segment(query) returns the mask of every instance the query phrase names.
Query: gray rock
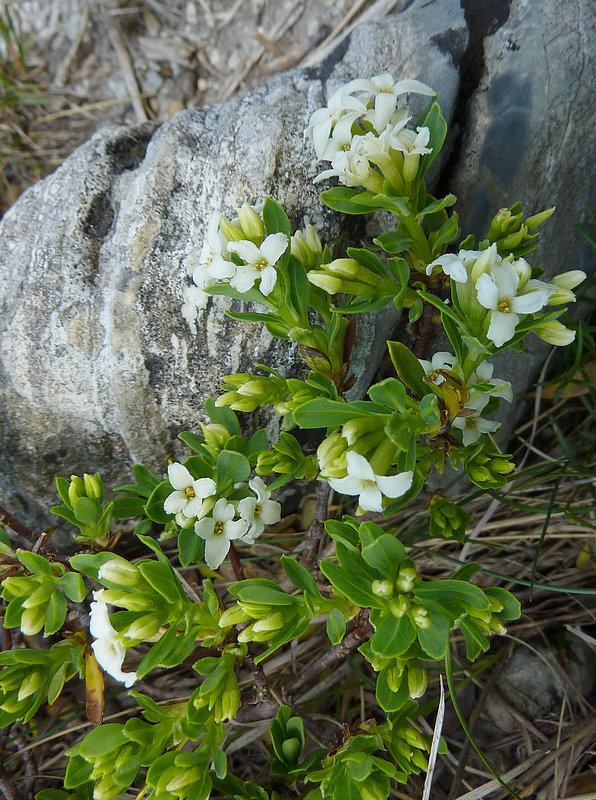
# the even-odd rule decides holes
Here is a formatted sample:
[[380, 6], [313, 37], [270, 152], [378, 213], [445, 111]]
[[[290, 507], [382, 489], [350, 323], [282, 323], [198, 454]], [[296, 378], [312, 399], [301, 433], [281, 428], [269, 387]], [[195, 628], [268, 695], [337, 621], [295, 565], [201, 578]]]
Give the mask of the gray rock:
[[[109, 487], [127, 480], [129, 466], [135, 459], [157, 470], [178, 453], [174, 437], [182, 429], [195, 428], [206, 396], [217, 393], [223, 374], [251, 369], [254, 360], [293, 371], [298, 367], [293, 348], [273, 340], [259, 328], [228, 320], [223, 313], [231, 301], [211, 297], [196, 321], [181, 315], [184, 292], [191, 283], [187, 271], [201, 242], [209, 212], [218, 208], [229, 212], [244, 201], [254, 202], [271, 193], [283, 203], [297, 225], [310, 220], [330, 239], [340, 233], [337, 217], [322, 208], [312, 181], [317, 169], [302, 133], [312, 111], [324, 103], [327, 93], [349, 78], [387, 71], [418, 78], [438, 89], [446, 116], [452, 114], [458, 89], [458, 67], [468, 39], [462, 13], [456, 0], [438, 3], [415, 2], [390, 19], [358, 28], [338, 51], [317, 68], [283, 74], [243, 97], [236, 97], [220, 107], [183, 112], [162, 125], [104, 129], [74, 153], [56, 173], [27, 191], [6, 216], [1, 224], [0, 282], [0, 414], [3, 459], [0, 468], [0, 503], [31, 525], [48, 525], [52, 520], [46, 509], [55, 501], [54, 475], [101, 471]], [[390, 318], [359, 335], [360, 355], [354, 366], [362, 393], [381, 356]]]

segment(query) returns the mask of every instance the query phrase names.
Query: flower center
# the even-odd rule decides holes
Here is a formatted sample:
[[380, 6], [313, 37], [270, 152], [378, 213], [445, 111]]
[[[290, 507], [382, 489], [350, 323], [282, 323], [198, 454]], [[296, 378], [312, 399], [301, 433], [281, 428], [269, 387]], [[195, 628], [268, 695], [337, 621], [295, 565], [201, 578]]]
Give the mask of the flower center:
[[345, 152], [349, 152], [351, 148], [349, 143], [345, 143], [339, 148]]
[[259, 272], [266, 268], [268, 265], [268, 260], [263, 257], [262, 257], [257, 261], [255, 262], [254, 266], [255, 270]]
[[189, 501], [195, 497], [195, 492], [192, 486], [189, 486], [185, 487], [184, 492]]
[[224, 533], [224, 523], [221, 521], [217, 521], [214, 526], [213, 533], [213, 535], [218, 536]]
[[369, 479], [365, 480], [363, 480], [362, 484], [362, 488], [364, 489], [368, 489], [377, 488], [377, 486], [376, 481]]
[[504, 297], [499, 300], [497, 304], [497, 311], [504, 313], [511, 313], [511, 297]]
[[212, 262], [214, 257], [214, 256], [213, 252], [210, 252], [205, 258], [204, 262], [204, 266], [208, 267]]
[[254, 513], [254, 517], [259, 517], [262, 512], [262, 506], [258, 504], [256, 505], [255, 506]]

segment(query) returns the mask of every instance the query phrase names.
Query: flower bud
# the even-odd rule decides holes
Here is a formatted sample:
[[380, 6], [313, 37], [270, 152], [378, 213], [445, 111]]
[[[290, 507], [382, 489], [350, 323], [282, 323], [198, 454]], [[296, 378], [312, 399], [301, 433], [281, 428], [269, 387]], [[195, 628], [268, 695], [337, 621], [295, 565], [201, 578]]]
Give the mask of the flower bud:
[[43, 684], [43, 676], [41, 670], [32, 670], [25, 678], [19, 688], [17, 699], [18, 701], [22, 701], [36, 692]]
[[397, 590], [403, 592], [409, 592], [412, 590], [417, 574], [416, 569], [412, 567], [402, 567], [399, 571], [398, 577], [395, 583]]
[[428, 676], [425, 669], [418, 665], [409, 665], [408, 668], [407, 678], [408, 682], [408, 691], [410, 698], [417, 699], [425, 694], [428, 684]]
[[25, 609], [21, 617], [20, 626], [21, 630], [25, 635], [30, 636], [34, 635], [40, 632], [45, 623], [46, 609], [44, 605], [38, 605], [34, 607]]
[[557, 320], [553, 320], [533, 328], [533, 332], [542, 339], [548, 343], [555, 346], [566, 346], [570, 344], [575, 340], [576, 332], [565, 326]]
[[359, 438], [372, 431], [383, 430], [385, 418], [381, 417], [377, 417], [371, 416], [357, 418], [350, 420], [342, 426], [342, 435], [350, 448]]
[[373, 580], [371, 587], [372, 593], [376, 596], [384, 598], [391, 598], [394, 593], [394, 588], [392, 582], [388, 580]]
[[404, 666], [398, 663], [394, 663], [393, 665], [387, 668], [387, 682], [389, 689], [393, 692], [397, 692], [399, 689], [402, 681], [404, 670]]
[[253, 630], [257, 633], [275, 631], [280, 629], [284, 624], [284, 617], [279, 611], [270, 615], [269, 617], [256, 621], [253, 626]]
[[127, 639], [133, 640], [146, 641], [152, 637], [160, 629], [162, 622], [161, 617], [155, 613], [149, 613], [140, 617], [121, 632], [122, 636]]
[[397, 618], [401, 618], [408, 610], [410, 605], [409, 600], [404, 596], [402, 595], [398, 597], [391, 600], [389, 604], [389, 607], [392, 615]]
[[556, 275], [550, 282], [560, 288], [569, 290], [573, 289], [578, 285], [585, 280], [587, 276], [585, 272], [581, 270], [572, 270]]
[[549, 219], [555, 211], [555, 206], [550, 208], [542, 211], [537, 214], [527, 218], [525, 221], [525, 224], [529, 232], [531, 232]]
[[324, 477], [342, 477], [347, 473], [346, 456], [347, 448], [345, 438], [338, 432], [335, 433], [326, 437], [317, 449], [317, 459], [321, 472]]
[[414, 624], [418, 627], [422, 629], [427, 629], [431, 627], [432, 623], [425, 608], [419, 607], [418, 606], [412, 615], [412, 620]]
[[208, 424], [200, 423], [202, 432], [207, 446], [210, 447], [218, 452], [224, 449], [226, 443], [231, 435], [228, 430], [224, 425], [212, 423]]
[[244, 234], [241, 228], [233, 224], [223, 216], [221, 216], [219, 224], [220, 229], [228, 242], [242, 240], [245, 238]]
[[22, 607], [26, 609], [34, 608], [41, 605], [45, 605], [49, 599], [54, 589], [54, 584], [52, 580], [45, 580], [39, 585], [37, 587], [31, 595], [23, 602]]
[[477, 281], [481, 274], [486, 273], [491, 274], [493, 269], [497, 262], [498, 256], [497, 249], [497, 245], [493, 244], [481, 253], [481, 255], [477, 258], [471, 271], [471, 280], [474, 285]]
[[403, 174], [404, 181], [407, 183], [413, 182], [417, 174], [419, 166], [420, 155], [417, 153], [408, 153], [404, 155]]
[[244, 238], [248, 239], [260, 246], [265, 236], [265, 230], [263, 222], [261, 218], [254, 208], [245, 202], [238, 212], [238, 217]]
[[222, 628], [233, 626], [247, 621], [250, 619], [249, 615], [238, 605], [233, 605], [221, 614], [217, 625]]
[[86, 493], [84, 481], [76, 475], [71, 475], [71, 481], [68, 490], [68, 495], [72, 506], [79, 497], [83, 497]]
[[98, 571], [98, 577], [100, 581], [105, 581], [109, 583], [113, 583], [125, 588], [137, 587], [146, 584], [137, 567], [125, 559], [120, 557], [115, 557], [102, 564]]
[[92, 475], [85, 473], [83, 476], [85, 491], [86, 495], [89, 499], [101, 501], [103, 494], [103, 482], [99, 474]]

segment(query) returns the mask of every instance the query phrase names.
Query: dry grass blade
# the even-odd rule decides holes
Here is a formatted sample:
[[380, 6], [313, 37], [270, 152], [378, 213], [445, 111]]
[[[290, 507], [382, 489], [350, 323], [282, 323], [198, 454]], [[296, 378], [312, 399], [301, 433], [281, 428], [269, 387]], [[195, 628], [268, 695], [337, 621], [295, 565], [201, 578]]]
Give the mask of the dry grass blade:
[[440, 695], [436, 718], [428, 761], [428, 768], [424, 786], [422, 800], [430, 800], [434, 771], [439, 748], [445, 713], [445, 696], [442, 677], [440, 674], [439, 678], [440, 688]]

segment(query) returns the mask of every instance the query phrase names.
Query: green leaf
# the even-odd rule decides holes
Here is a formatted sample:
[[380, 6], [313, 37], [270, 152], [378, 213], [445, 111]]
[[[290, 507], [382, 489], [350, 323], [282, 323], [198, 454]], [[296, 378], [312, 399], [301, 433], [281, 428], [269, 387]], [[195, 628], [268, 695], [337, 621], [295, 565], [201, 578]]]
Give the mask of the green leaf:
[[241, 581], [242, 586], [239, 589], [239, 584], [234, 584], [234, 594], [243, 602], [249, 602], [259, 604], [277, 606], [289, 606], [294, 605], [296, 599], [271, 582], [272, 586], [263, 585], [249, 579], [245, 582]]
[[263, 211], [263, 218], [266, 231], [268, 235], [280, 232], [285, 233], [289, 239], [291, 232], [290, 222], [286, 213], [282, 206], [270, 197], [265, 200]]
[[170, 603], [174, 604], [184, 596], [179, 582], [172, 573], [172, 568], [158, 562], [150, 560], [145, 560], [138, 563], [138, 568], [142, 575], [152, 587], [156, 591]]
[[309, 401], [298, 407], [293, 413], [294, 420], [298, 426], [304, 429], [310, 429], [336, 427], [352, 419], [368, 416], [375, 413], [386, 413], [386, 409], [371, 402], [365, 401], [357, 401], [348, 403], [321, 398]]
[[405, 653], [416, 638], [416, 630], [407, 615], [397, 618], [390, 614], [375, 621], [371, 620], [376, 630], [370, 641], [371, 648], [376, 653], [386, 658], [398, 657]]
[[489, 603], [482, 589], [466, 581], [450, 580], [433, 580], [418, 585], [414, 590], [417, 599], [422, 601], [426, 598], [439, 600], [439, 602], [454, 601], [461, 603], [465, 606], [484, 610], [489, 608]]
[[[93, 769], [93, 765], [92, 761], [88, 761], [80, 755], [72, 754], [67, 765], [64, 781], [65, 788], [69, 789], [78, 787], [88, 782], [91, 778], [91, 774]], [[70, 748], [66, 755], [72, 752], [75, 748]]]
[[202, 455], [205, 454], [203, 437], [189, 431], [183, 431], [178, 434], [178, 438], [192, 450]]
[[400, 216], [410, 216], [409, 197], [389, 196], [386, 194], [373, 194], [369, 192], [360, 192], [352, 201], [357, 205], [369, 207], [374, 210], [382, 209], [390, 211]]
[[363, 559], [383, 576], [392, 580], [396, 579], [400, 566], [405, 558], [405, 551], [403, 545], [393, 536], [389, 534], [384, 534], [378, 537], [370, 533], [369, 529], [370, 523], [363, 523], [360, 530], [360, 537], [363, 544], [362, 555]]
[[224, 450], [218, 454], [215, 474], [214, 478], [217, 484], [218, 492], [224, 494], [232, 488], [234, 484], [247, 480], [251, 472], [251, 467], [246, 457], [237, 452]]
[[418, 640], [423, 651], [432, 659], [440, 659], [444, 657], [447, 638], [447, 635], [450, 629], [450, 621], [433, 609], [427, 609], [431, 625], [427, 628], [417, 628], [417, 634]]
[[346, 252], [348, 257], [353, 259], [372, 272], [383, 278], [386, 278], [386, 271], [383, 262], [373, 251], [362, 248], [349, 247]]
[[143, 678], [153, 669], [162, 663], [176, 644], [177, 632], [175, 626], [171, 625], [168, 629], [146, 654], [137, 668], [136, 673], [139, 679]]
[[343, 614], [339, 610], [334, 608], [329, 614], [326, 625], [326, 633], [332, 645], [338, 645], [344, 637], [346, 630], [346, 620]]
[[133, 475], [138, 484], [150, 492], [159, 484], [160, 480], [151, 470], [140, 464], [134, 464], [132, 468]]
[[116, 750], [126, 743], [127, 740], [123, 729], [123, 725], [116, 723], [107, 723], [94, 728], [86, 735], [82, 741], [75, 746], [77, 754], [81, 755], [92, 763], [98, 759]]
[[480, 628], [468, 618], [459, 620], [458, 626], [463, 634], [466, 645], [466, 658], [470, 661], [475, 661], [481, 653], [487, 651], [490, 647], [489, 642], [486, 636]]
[[336, 543], [341, 543], [347, 549], [355, 553], [359, 552], [359, 543], [358, 530], [351, 525], [345, 522], [341, 522], [337, 520], [327, 520], [325, 523], [325, 529], [328, 534]]
[[399, 687], [397, 691], [393, 691], [389, 688], [388, 681], [388, 676], [389, 668], [385, 668], [379, 672], [376, 682], [375, 694], [380, 706], [387, 712], [396, 712], [403, 708], [409, 700], [408, 685], [405, 675], [403, 676]]
[[165, 513], [164, 504], [166, 498], [175, 490], [167, 479], [157, 485], [151, 494], [145, 506], [145, 513], [153, 522], [164, 525], [172, 519], [173, 515]]
[[499, 587], [490, 587], [484, 590], [487, 596], [494, 598], [503, 605], [503, 610], [498, 613], [499, 618], [507, 620], [517, 620], [521, 615], [521, 604], [511, 592]]
[[69, 481], [62, 477], [57, 477], [55, 482], [57, 491], [62, 501], [67, 508], [71, 508], [71, 504], [68, 492], [69, 486]]
[[311, 594], [315, 597], [320, 597], [320, 593], [315, 581], [311, 574], [296, 560], [283, 554], [280, 559], [285, 572], [294, 585], [305, 593]]
[[67, 572], [59, 579], [58, 584], [62, 590], [71, 601], [77, 603], [81, 603], [86, 596], [87, 590], [81, 575], [76, 572]]
[[178, 535], [178, 551], [180, 562], [184, 568], [202, 559], [202, 540], [196, 534], [193, 528], [181, 529]]
[[432, 101], [427, 110], [424, 117], [419, 123], [420, 127], [428, 127], [430, 132], [430, 137], [428, 145], [433, 151], [429, 154], [421, 157], [418, 177], [422, 178], [426, 173], [432, 163], [439, 154], [444, 143], [447, 132], [447, 124], [443, 116], [440, 106], [436, 101]]
[[398, 375], [404, 384], [416, 395], [420, 398], [424, 397], [428, 392], [428, 386], [425, 380], [425, 373], [423, 368], [416, 356], [402, 343], [394, 341], [388, 341], [387, 345], [391, 359]]
[[97, 522], [99, 510], [95, 502], [86, 497], [80, 497], [73, 503], [73, 509], [76, 519], [85, 526], [92, 526]]
[[113, 505], [113, 516], [117, 519], [127, 519], [144, 516], [146, 501], [145, 497], [120, 497], [112, 501]]
[[51, 565], [43, 556], [23, 549], [17, 549], [16, 554], [18, 559], [28, 571], [34, 574], [51, 574]]
[[227, 407], [217, 407], [213, 398], [207, 398], [204, 404], [204, 408], [208, 415], [211, 422], [215, 424], [221, 424], [228, 430], [231, 435], [241, 435], [241, 427], [237, 415], [233, 410]]
[[353, 574], [347, 569], [328, 561], [321, 561], [320, 566], [321, 570], [327, 579], [330, 581], [334, 588], [346, 597], [352, 602], [363, 608], [383, 608], [383, 602], [371, 592], [370, 583], [362, 580], [362, 576], [358, 574]]
[[454, 205], [457, 201], [456, 195], [448, 194], [443, 198], [434, 200], [428, 205], [416, 214], [415, 219], [419, 224], [423, 217], [437, 212]]
[[81, 554], [75, 555], [69, 558], [69, 562], [74, 570], [89, 576], [95, 580], [98, 580], [98, 574], [99, 570], [103, 564], [115, 558], [114, 554], [110, 552], [103, 552], [95, 554]]
[[460, 232], [459, 225], [459, 218], [457, 213], [453, 212], [452, 216], [447, 219], [441, 226], [434, 241], [431, 254], [433, 258], [441, 255], [446, 246], [455, 241], [458, 237]]
[[286, 308], [292, 315], [300, 326], [309, 328], [308, 311], [309, 285], [306, 271], [303, 265], [294, 257], [290, 257], [289, 261], [285, 269], [280, 276], [282, 291], [282, 300]]
[[336, 211], [347, 214], [358, 215], [373, 213], [377, 207], [369, 208], [364, 205], [359, 205], [354, 202], [354, 198], [361, 193], [359, 190], [351, 189], [347, 187], [337, 186], [322, 192], [320, 196], [321, 200], [330, 208]]
[[394, 378], [388, 378], [376, 384], [368, 390], [368, 394], [373, 402], [404, 414], [407, 408], [407, 401], [405, 387], [401, 382]]
[[398, 254], [411, 248], [414, 243], [414, 240], [395, 231], [388, 231], [373, 239], [374, 243], [380, 247], [386, 252], [392, 254]]
[[407, 452], [412, 442], [415, 441], [415, 434], [411, 424], [412, 420], [411, 415], [405, 416], [400, 412], [396, 410], [388, 420], [385, 426], [385, 432], [389, 439], [403, 452]]

